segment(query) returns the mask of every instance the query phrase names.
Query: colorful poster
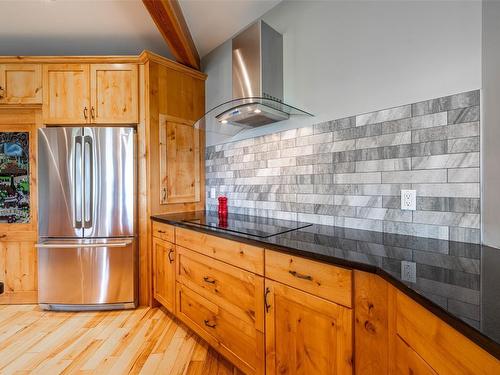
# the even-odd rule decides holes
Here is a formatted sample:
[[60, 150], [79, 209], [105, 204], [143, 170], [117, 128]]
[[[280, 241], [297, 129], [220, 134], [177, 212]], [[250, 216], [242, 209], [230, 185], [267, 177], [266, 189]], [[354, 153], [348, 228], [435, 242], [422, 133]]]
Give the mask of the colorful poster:
[[0, 132], [0, 223], [28, 223], [30, 219], [29, 151], [29, 133], [25, 132]]

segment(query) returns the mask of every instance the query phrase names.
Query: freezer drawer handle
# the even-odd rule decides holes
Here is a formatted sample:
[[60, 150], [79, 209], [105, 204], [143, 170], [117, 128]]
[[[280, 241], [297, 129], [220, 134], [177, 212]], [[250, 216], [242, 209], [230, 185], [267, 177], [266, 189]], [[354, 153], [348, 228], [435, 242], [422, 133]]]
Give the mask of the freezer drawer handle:
[[54, 244], [40, 243], [35, 245], [36, 248], [87, 248], [110, 247], [125, 247], [131, 244], [133, 241], [126, 241], [122, 242], [104, 243], [80, 244], [70, 244], [58, 243]]

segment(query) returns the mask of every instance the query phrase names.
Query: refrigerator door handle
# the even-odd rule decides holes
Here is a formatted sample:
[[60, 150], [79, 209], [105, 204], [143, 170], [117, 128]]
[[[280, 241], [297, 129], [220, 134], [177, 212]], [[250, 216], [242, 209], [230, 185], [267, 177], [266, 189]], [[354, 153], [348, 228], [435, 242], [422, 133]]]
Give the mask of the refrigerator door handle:
[[93, 210], [94, 192], [94, 169], [93, 140], [91, 136], [86, 135], [84, 138], [84, 180], [85, 178], [84, 187], [84, 220], [83, 227], [86, 229], [93, 227], [93, 218], [94, 214]]
[[67, 249], [74, 248], [88, 248], [109, 247], [107, 248], [126, 247], [128, 246], [134, 241], [130, 240], [118, 242], [98, 243], [86, 243], [88, 244], [82, 243], [41, 243], [35, 244], [35, 248], [69, 248]]
[[82, 153], [83, 149], [82, 140], [82, 136], [76, 136], [74, 139], [75, 145], [74, 158], [73, 181], [74, 205], [74, 221], [73, 226], [78, 229], [82, 228], [82, 203], [81, 199], [82, 193], [81, 177], [82, 159]]

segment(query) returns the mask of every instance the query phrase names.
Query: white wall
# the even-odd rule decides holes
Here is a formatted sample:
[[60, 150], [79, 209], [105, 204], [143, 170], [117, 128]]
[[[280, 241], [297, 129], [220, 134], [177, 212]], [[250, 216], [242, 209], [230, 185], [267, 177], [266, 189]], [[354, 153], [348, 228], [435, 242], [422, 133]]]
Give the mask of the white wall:
[[499, 166], [500, 156], [499, 144], [500, 140], [500, 24], [500, 2], [496, 1], [484, 1], [483, 6], [483, 49], [482, 72], [483, 76], [482, 109], [482, 175], [482, 214], [483, 242], [488, 245], [500, 248], [500, 170]]
[[[481, 88], [481, 1], [284, 1], [263, 16], [263, 20], [284, 35], [285, 101], [316, 114], [312, 119], [291, 120], [251, 130], [244, 130], [231, 138], [228, 130], [207, 135], [208, 144], [220, 143], [231, 139], [240, 139], [319, 122]], [[220, 101], [231, 98], [231, 55], [230, 42], [226, 42], [203, 59], [204, 70], [209, 76], [207, 83], [207, 109], [211, 108]]]

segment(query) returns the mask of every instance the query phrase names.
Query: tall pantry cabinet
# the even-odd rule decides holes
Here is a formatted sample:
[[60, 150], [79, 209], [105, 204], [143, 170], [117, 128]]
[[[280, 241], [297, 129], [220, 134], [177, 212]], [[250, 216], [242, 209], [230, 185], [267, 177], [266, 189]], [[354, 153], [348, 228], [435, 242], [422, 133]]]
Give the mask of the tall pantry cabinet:
[[[152, 279], [147, 277], [140, 278], [141, 304], [156, 305], [155, 294], [160, 301], [165, 298], [162, 281], [174, 278], [176, 254], [170, 252], [173, 247], [166, 239], [158, 238], [152, 244], [151, 236], [154, 230], [151, 226], [149, 217], [156, 214], [203, 210], [205, 205], [204, 154], [205, 136], [204, 131], [195, 127], [195, 122], [203, 116], [205, 111], [205, 74], [149, 53], [145, 58], [143, 67], [140, 73], [145, 83], [143, 99], [140, 122], [144, 122], [144, 134], [139, 133], [139, 137], [143, 136], [146, 140], [144, 149], [138, 152], [145, 157], [139, 161], [139, 181], [142, 173], [147, 184], [139, 194], [140, 226], [141, 248], [148, 241], [147, 261], [140, 264], [152, 267], [140, 269], [140, 275], [152, 275]], [[142, 218], [147, 218], [146, 222], [141, 222]], [[168, 252], [159, 250], [169, 248]]]

